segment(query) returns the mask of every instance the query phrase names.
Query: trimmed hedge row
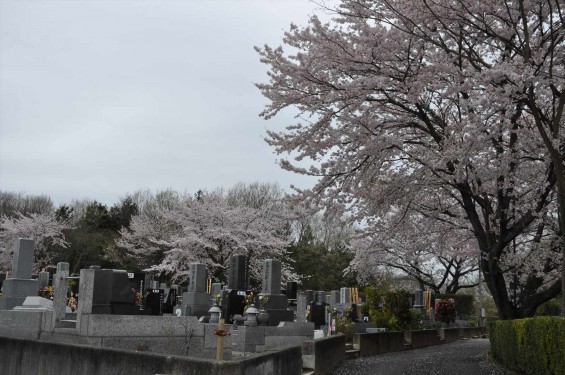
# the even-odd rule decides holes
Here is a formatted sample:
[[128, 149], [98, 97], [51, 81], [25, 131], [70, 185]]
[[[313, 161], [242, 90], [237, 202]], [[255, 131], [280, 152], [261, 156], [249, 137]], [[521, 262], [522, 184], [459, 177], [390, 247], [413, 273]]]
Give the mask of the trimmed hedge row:
[[565, 318], [557, 317], [539, 317], [515, 320], [500, 320], [489, 322], [489, 333], [493, 358], [508, 368], [529, 375], [565, 375]]

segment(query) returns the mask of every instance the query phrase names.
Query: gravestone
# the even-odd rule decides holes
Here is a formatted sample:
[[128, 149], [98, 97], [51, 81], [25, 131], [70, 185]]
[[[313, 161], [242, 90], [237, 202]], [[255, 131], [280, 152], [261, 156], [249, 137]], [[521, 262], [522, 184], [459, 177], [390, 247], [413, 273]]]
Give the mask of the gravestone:
[[297, 282], [289, 281], [288, 283], [287, 281], [286, 294], [287, 298], [290, 300], [296, 300], [297, 298], [298, 283]]
[[233, 255], [230, 260], [230, 265], [228, 277], [228, 289], [234, 290], [247, 291], [247, 259], [246, 255]]
[[145, 279], [145, 273], [132, 273], [128, 272], [128, 277], [131, 289], [133, 289], [137, 292], [141, 292], [143, 294], [146, 288]]
[[14, 248], [14, 252], [12, 260], [12, 267], [11, 278], [4, 280], [2, 287], [3, 296], [0, 299], [0, 310], [10, 310], [17, 306], [22, 305], [27, 296], [37, 296], [39, 283], [38, 279], [31, 279], [33, 266], [34, 248], [34, 243], [32, 239], [21, 239], [15, 240]]
[[145, 313], [150, 315], [159, 316], [163, 315], [164, 297], [164, 290], [160, 289], [149, 289], [145, 297]]
[[166, 314], [173, 314], [175, 308], [177, 295], [177, 289], [168, 288], [164, 290], [164, 298], [163, 313]]
[[[294, 321], [294, 312], [288, 309], [288, 300], [286, 296], [281, 293], [281, 265], [280, 261], [272, 259], [268, 259], [263, 261], [262, 286], [262, 292], [257, 296], [256, 305], [260, 307], [264, 304], [264, 309], [268, 312], [269, 316], [267, 325], [272, 326], [276, 326], [282, 321]], [[266, 299], [266, 302], [262, 303], [260, 299]]]
[[42, 271], [44, 272], [39, 272], [38, 277], [39, 289], [46, 288], [49, 286], [49, 280], [50, 276], [49, 272], [48, 272]]
[[211, 306], [210, 296], [206, 291], [207, 270], [205, 265], [200, 263], [191, 263], [189, 267], [189, 276], [190, 280], [187, 292], [183, 293], [182, 302], [183, 315], [188, 316], [195, 316], [200, 317], [206, 315]]
[[149, 285], [150, 288], [153, 289], [159, 289], [160, 285], [159, 281], [153, 280], [152, 280]]
[[320, 329], [320, 327], [322, 327], [326, 325], [326, 304], [324, 301], [323, 303], [317, 302], [318, 303], [313, 303], [310, 307], [310, 317], [309, 321], [314, 323], [315, 329]]
[[305, 293], [306, 300], [306, 304], [308, 305], [314, 301], [314, 291], [310, 290], [306, 290]]
[[[94, 279], [92, 303], [92, 314], [99, 314], [134, 315], [139, 315], [139, 309], [135, 304], [135, 296], [131, 289], [128, 273], [124, 270], [103, 269], [98, 271], [94, 270]], [[79, 306], [81, 297], [79, 293]]]
[[0, 291], [2, 290], [2, 286], [4, 281], [6, 278], [6, 274], [4, 273], [0, 273]]
[[337, 304], [340, 303], [340, 291], [336, 290], [332, 290], [331, 292], [330, 301], [330, 306], [332, 306], [332, 307]]
[[319, 303], [327, 303], [326, 298], [327, 297], [325, 292], [323, 291], [318, 291], [316, 295], [316, 302]]
[[222, 314], [227, 324], [233, 323], [233, 318], [237, 315], [243, 315], [244, 312], [247, 292], [238, 290], [230, 290], [225, 293], [223, 297], [224, 301], [222, 308]]
[[351, 292], [350, 288], [347, 288], [345, 287], [340, 289], [340, 303], [343, 304], [350, 304], [351, 302]]

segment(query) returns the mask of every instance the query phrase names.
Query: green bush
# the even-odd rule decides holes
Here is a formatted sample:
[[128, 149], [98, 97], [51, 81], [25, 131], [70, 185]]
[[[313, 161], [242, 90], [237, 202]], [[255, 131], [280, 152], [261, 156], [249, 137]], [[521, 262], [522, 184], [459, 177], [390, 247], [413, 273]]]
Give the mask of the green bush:
[[565, 318], [557, 317], [539, 317], [533, 318], [504, 321], [500, 320], [489, 322], [489, 329], [492, 355], [494, 359], [511, 369], [529, 375], [565, 375]]
[[419, 325], [422, 315], [412, 312], [410, 300], [411, 293], [405, 290], [389, 291], [380, 291], [369, 287], [365, 289], [366, 303], [364, 307], [364, 313], [368, 314], [371, 321], [379, 327], [383, 327], [392, 330], [405, 330]]

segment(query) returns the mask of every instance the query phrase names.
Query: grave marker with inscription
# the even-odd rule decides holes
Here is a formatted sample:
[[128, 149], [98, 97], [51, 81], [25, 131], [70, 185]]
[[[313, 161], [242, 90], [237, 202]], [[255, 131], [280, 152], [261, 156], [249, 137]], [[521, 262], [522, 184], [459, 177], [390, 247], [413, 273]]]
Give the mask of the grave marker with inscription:
[[34, 240], [21, 238], [15, 241], [14, 248], [14, 252], [12, 260], [12, 270], [10, 279], [4, 280], [2, 287], [3, 296], [0, 299], [0, 310], [10, 310], [17, 306], [22, 306], [27, 296], [37, 296], [39, 285], [39, 281], [31, 278], [33, 268], [34, 248]]

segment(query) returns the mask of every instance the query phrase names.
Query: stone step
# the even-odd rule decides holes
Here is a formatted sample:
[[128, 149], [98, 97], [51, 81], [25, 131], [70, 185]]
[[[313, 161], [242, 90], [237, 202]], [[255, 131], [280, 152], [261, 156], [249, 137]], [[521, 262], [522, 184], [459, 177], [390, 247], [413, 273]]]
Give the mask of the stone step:
[[71, 328], [76, 329], [76, 320], [70, 320], [64, 319], [59, 322], [56, 327], [59, 328]]
[[75, 320], [76, 322], [77, 317], [77, 313], [66, 313], [65, 318], [65, 320]]
[[345, 351], [345, 359], [351, 359], [358, 358], [360, 353], [360, 350], [358, 349], [351, 349]]

